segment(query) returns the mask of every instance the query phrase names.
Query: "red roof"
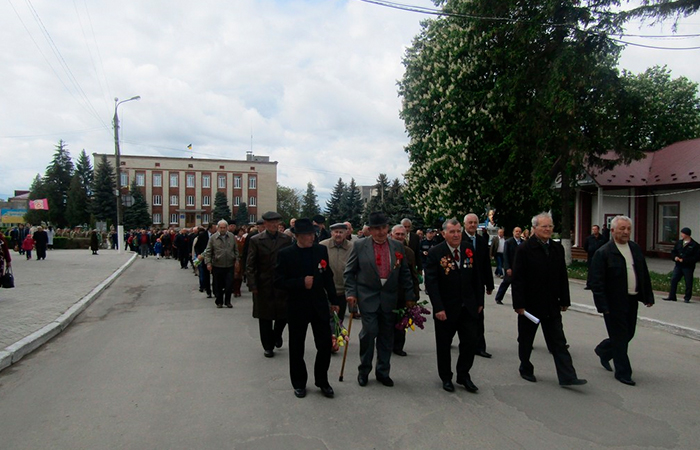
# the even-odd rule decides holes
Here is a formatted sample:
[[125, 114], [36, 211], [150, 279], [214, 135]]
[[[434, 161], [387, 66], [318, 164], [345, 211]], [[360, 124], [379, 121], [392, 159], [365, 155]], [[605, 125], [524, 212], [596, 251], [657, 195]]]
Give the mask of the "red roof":
[[700, 183], [700, 138], [675, 143], [655, 152], [648, 152], [642, 160], [635, 161], [628, 165], [619, 165], [611, 170], [602, 172], [598, 169], [593, 169], [588, 172], [599, 186], [624, 187], [654, 186], [695, 183]]

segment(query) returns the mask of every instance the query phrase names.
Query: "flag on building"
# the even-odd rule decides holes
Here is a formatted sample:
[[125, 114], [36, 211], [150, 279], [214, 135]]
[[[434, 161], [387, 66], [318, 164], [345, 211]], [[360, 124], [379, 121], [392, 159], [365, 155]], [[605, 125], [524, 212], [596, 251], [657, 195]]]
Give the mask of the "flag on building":
[[29, 200], [29, 208], [32, 210], [49, 210], [48, 200], [45, 198], [43, 199], [39, 199]]

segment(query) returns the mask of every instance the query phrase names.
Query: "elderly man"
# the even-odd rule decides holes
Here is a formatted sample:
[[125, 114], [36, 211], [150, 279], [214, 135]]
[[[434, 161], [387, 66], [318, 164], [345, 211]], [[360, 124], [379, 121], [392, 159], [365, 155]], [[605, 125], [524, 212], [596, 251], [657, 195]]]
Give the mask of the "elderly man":
[[288, 296], [289, 352], [290, 375], [295, 397], [302, 398], [306, 396], [306, 384], [308, 376], [304, 359], [305, 338], [309, 324], [311, 326], [317, 351], [314, 367], [314, 380], [324, 396], [330, 398], [334, 397], [334, 392], [328, 381], [327, 373], [330, 365], [331, 353], [330, 307], [337, 304], [335, 293], [334, 274], [329, 259], [327, 247], [315, 243], [315, 230], [310, 219], [301, 218], [296, 221], [293, 231], [296, 238], [295, 245], [285, 247], [279, 251], [276, 267], [275, 286], [286, 291]]
[[443, 234], [446, 240], [429, 250], [425, 271], [426, 275], [426, 287], [434, 310], [438, 373], [443, 383], [443, 389], [451, 393], [455, 390], [452, 380], [453, 373], [451, 367], [451, 346], [455, 333], [459, 335], [459, 353], [456, 382], [464, 386], [470, 392], [475, 393], [478, 389], [472, 381], [469, 373], [473, 364], [478, 337], [479, 315], [483, 309], [484, 301], [482, 285], [479, 279], [480, 273], [474, 263], [474, 252], [471, 245], [462, 239], [461, 225], [457, 219], [453, 218], [445, 221], [443, 225]]
[[344, 222], [346, 226], [346, 231], [345, 236], [346, 234], [346, 240], [351, 241], [358, 239], [353, 233], [354, 232], [352, 224], [348, 221]]
[[234, 235], [227, 231], [228, 223], [224, 220], [220, 220], [217, 224], [217, 232], [213, 234], [207, 243], [204, 252], [204, 261], [208, 271], [212, 273], [214, 282], [213, 283], [216, 307], [221, 309], [224, 305], [228, 308], [232, 308], [231, 299], [233, 284], [233, 276], [235, 265], [238, 264], [238, 249]]
[[[404, 244], [413, 251], [414, 255], [420, 255], [420, 243], [421, 239], [416, 233], [412, 231], [412, 222], [409, 218], [405, 218], [401, 220], [401, 225], [405, 228], [406, 236]], [[420, 274], [422, 271], [422, 262], [421, 258], [417, 258], [415, 262], [417, 270]]]
[[639, 246], [630, 239], [632, 224], [627, 216], [616, 216], [611, 223], [610, 232], [612, 239], [595, 253], [591, 266], [590, 285], [598, 312], [603, 314], [609, 337], [601, 342], [595, 349], [595, 353], [599, 356], [601, 364], [607, 371], [612, 371], [609, 361], [613, 360], [615, 368], [615, 378], [624, 384], [632, 386], [636, 384], [631, 377], [632, 371], [628, 355], [628, 346], [635, 333], [639, 302], [651, 307], [654, 303], [654, 299], [650, 277], [644, 256]]
[[390, 361], [393, 345], [394, 315], [393, 310], [397, 307], [399, 285], [405, 290], [407, 302], [414, 300], [410, 269], [405, 259], [404, 246], [388, 238], [388, 220], [385, 214], [378, 212], [372, 212], [369, 217], [369, 232], [371, 237], [360, 240], [354, 243], [346, 265], [345, 274], [346, 298], [351, 307], [358, 303], [360, 309], [363, 327], [359, 335], [361, 363], [358, 368], [358, 382], [360, 386], [367, 386], [368, 376], [372, 369], [375, 341], [377, 350], [376, 379], [385, 386], [393, 386], [394, 382], [390, 377]]
[[671, 285], [669, 295], [662, 300], [671, 301], [676, 301], [677, 286], [681, 278], [685, 278], [685, 292], [684, 299], [685, 303], [689, 303], [692, 296], [693, 278], [694, 269], [696, 264], [700, 258], [700, 247], [696, 241], [691, 238], [691, 232], [690, 228], [684, 227], [681, 231], [681, 239], [677, 241], [672, 251], [671, 255], [675, 262], [675, 265], [671, 280]]
[[287, 311], [286, 299], [288, 293], [273, 286], [274, 271], [279, 251], [292, 244], [292, 240], [289, 236], [278, 232], [278, 226], [281, 216], [278, 212], [268, 211], [262, 217], [264, 230], [247, 240], [249, 244], [246, 267], [248, 289], [253, 293], [253, 317], [259, 319], [260, 338], [264, 351], [264, 356], [269, 358], [274, 356], [274, 348], [280, 348], [283, 343], [282, 334], [286, 325]]
[[495, 300], [497, 304], [501, 305], [506, 292], [512, 281], [512, 269], [516, 251], [518, 246], [522, 243], [521, 235], [522, 231], [518, 226], [513, 229], [513, 236], [505, 241], [504, 252], [503, 258], [505, 275], [496, 294]]
[[531, 382], [536, 382], [533, 365], [530, 361], [533, 343], [539, 325], [525, 316], [526, 311], [540, 321], [548, 349], [553, 356], [560, 386], [585, 385], [587, 380], [578, 378], [569, 353], [563, 328], [561, 312], [566, 311], [570, 305], [570, 296], [567, 271], [563, 246], [551, 239], [553, 228], [553, 221], [550, 213], [542, 213], [532, 218], [533, 231], [535, 235], [517, 249], [513, 269], [513, 280], [512, 285], [513, 307], [518, 316], [518, 335], [520, 366], [519, 370], [522, 378]]
[[[411, 276], [413, 284], [413, 288], [414, 302], [406, 302], [406, 293], [403, 287], [399, 286], [397, 308], [398, 309], [415, 306], [415, 302], [419, 300], [420, 293], [418, 273], [416, 269], [416, 256], [411, 248], [404, 246], [407, 261], [411, 272]], [[406, 338], [406, 329], [394, 329], [394, 336], [393, 353], [402, 356], [408, 356], [404, 349]], [[396, 225], [392, 227], [391, 236], [392, 239], [403, 244], [407, 238], [407, 229], [402, 225]], [[396, 315], [395, 325], [402, 319]]]
[[339, 308], [338, 314], [341, 320], [344, 318], [347, 306], [347, 302], [345, 298], [345, 286], [344, 273], [348, 256], [353, 244], [346, 239], [347, 227], [345, 223], [336, 223], [330, 226], [331, 232], [331, 237], [320, 242], [320, 245], [325, 246], [328, 250], [328, 261], [333, 273], [333, 279], [336, 291], [336, 295]]
[[504, 276], [503, 261], [504, 257], [503, 257], [505, 249], [505, 244], [504, 229], [500, 227], [497, 231], [497, 236], [494, 236], [491, 242], [491, 256], [495, 259], [497, 266], [496, 265], [495, 275], [501, 278], [505, 277]]
[[[487, 295], [491, 295], [494, 289], [493, 273], [491, 270], [491, 264], [489, 254], [489, 247], [488, 240], [476, 232], [479, 224], [478, 215], [471, 213], [464, 216], [464, 229], [462, 233], [462, 238], [471, 248], [474, 254], [474, 268], [479, 271], [479, 288], [482, 292], [481, 295], [483, 298], [483, 290]], [[493, 356], [486, 351], [484, 317], [484, 312], [482, 308], [479, 314], [478, 341], [476, 351], [476, 355], [486, 358], [490, 358]]]

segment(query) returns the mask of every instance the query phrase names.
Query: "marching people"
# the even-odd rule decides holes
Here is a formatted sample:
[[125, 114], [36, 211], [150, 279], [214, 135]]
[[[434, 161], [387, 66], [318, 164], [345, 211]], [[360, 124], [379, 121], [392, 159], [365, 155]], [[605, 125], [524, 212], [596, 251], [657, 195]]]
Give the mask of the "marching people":
[[97, 254], [99, 247], [99, 242], [96, 229], [95, 231], [94, 229], [90, 234], [90, 248], [92, 252], [92, 255], [97, 255], [98, 253]]
[[[415, 306], [415, 303], [419, 300], [420, 294], [419, 280], [418, 276], [415, 252], [409, 247], [404, 245], [404, 250], [406, 255], [406, 259], [411, 273], [411, 277], [413, 285], [412, 287], [414, 300], [409, 302], [406, 301], [406, 293], [404, 287], [400, 285], [398, 291], [397, 309]], [[408, 356], [404, 349], [406, 339], [406, 329], [397, 329], [396, 326], [402, 318], [395, 314], [394, 340], [393, 347], [393, 353], [400, 356]], [[390, 237], [394, 240], [403, 244], [407, 241], [407, 229], [402, 225], [395, 225], [392, 229]]]
[[421, 241], [420, 245], [420, 249], [421, 261], [422, 267], [424, 267], [427, 261], [428, 252], [433, 246], [437, 244], [435, 239], [436, 231], [432, 228], [428, 228], [426, 231], [425, 238]]
[[[241, 285], [242, 287], [244, 268], [241, 260], [241, 263], [237, 265], [234, 271], [234, 276], [233, 293], [234, 297], [241, 297]], [[240, 256], [242, 261], [243, 252], [245, 244], [245, 230], [242, 226], [241, 228], [237, 228], [235, 233], [238, 250], [239, 258]]]
[[12, 259], [8, 242], [4, 234], [0, 230], [0, 277], [4, 275], [6, 270], [10, 268]]
[[587, 254], [587, 260], [588, 276], [587, 276], [585, 289], [588, 290], [590, 289], [590, 275], [591, 265], [595, 252], [607, 242], [605, 238], [601, 233], [598, 225], [592, 225], [592, 234], [585, 239], [583, 247]]
[[668, 297], [662, 299], [668, 301], [676, 301], [677, 286], [682, 277], [685, 281], [685, 292], [684, 299], [685, 303], [689, 303], [692, 296], [693, 278], [694, 269], [696, 264], [700, 258], [700, 247], [696, 241], [691, 238], [691, 229], [685, 226], [681, 231], [681, 239], [677, 241], [671, 253], [671, 255], [675, 263], [671, 281], [670, 291]]
[[31, 253], [34, 247], [34, 240], [32, 236], [32, 234], [26, 234], [23, 241], [22, 242], [21, 247], [26, 254], [26, 258], [27, 260], [31, 260]]
[[595, 253], [591, 266], [590, 285], [598, 312], [602, 313], [609, 337], [603, 340], [595, 349], [595, 353], [599, 356], [601, 364], [606, 370], [612, 371], [609, 361], [613, 360], [615, 368], [615, 378], [624, 384], [633, 386], [637, 384], [631, 379], [632, 371], [628, 355], [628, 346], [635, 333], [639, 302], [651, 307], [654, 303], [651, 281], [645, 258], [640, 247], [630, 239], [632, 224], [627, 216], [617, 216], [611, 221], [610, 232], [612, 239]]
[[[215, 229], [214, 224], [209, 224], [209, 229], [205, 229], [204, 227], [200, 227], [195, 240], [193, 249], [195, 258], [201, 262], [197, 266], [199, 282], [199, 292], [206, 292], [207, 298], [212, 298], [211, 278], [212, 272], [207, 269], [206, 264], [202, 264], [204, 261], [204, 257], [210, 238], [210, 230], [214, 235], [218, 230], [218, 223]], [[236, 251], [236, 263], [238, 258], [238, 254]]]
[[314, 243], [316, 232], [310, 219], [302, 218], [297, 220], [292, 230], [296, 238], [296, 243], [279, 250], [275, 271], [275, 287], [287, 291], [287, 318], [289, 334], [289, 357], [290, 375], [295, 397], [302, 398], [306, 396], [306, 385], [308, 377], [304, 356], [305, 340], [308, 327], [311, 326], [317, 352], [314, 367], [314, 382], [325, 397], [333, 398], [334, 392], [328, 381], [328, 370], [330, 366], [331, 356], [332, 337], [329, 325], [331, 304], [337, 309], [336, 289], [332, 267], [329, 263], [328, 247]]
[[505, 241], [503, 257], [504, 278], [495, 297], [495, 300], [497, 304], [501, 305], [506, 292], [512, 281], [512, 269], [516, 251], [518, 246], [524, 241], [521, 238], [522, 229], [516, 226], [513, 230], [513, 236]]
[[247, 283], [249, 289], [253, 294], [253, 317], [259, 320], [260, 339], [264, 350], [264, 357], [274, 357], [274, 348], [280, 348], [283, 344], [282, 334], [287, 322], [287, 293], [273, 286], [275, 264], [280, 250], [292, 244], [292, 239], [283, 233], [278, 232], [278, 224], [282, 217], [277, 212], [269, 211], [262, 216], [264, 230], [246, 241], [249, 245], [246, 265]]
[[323, 240], [327, 239], [331, 237], [329, 232], [325, 226], [325, 220], [326, 220], [324, 216], [319, 214], [313, 217], [313, 223], [316, 230], [316, 241], [317, 243]]
[[33, 234], [33, 238], [35, 242], [37, 260], [45, 260], [46, 256], [49, 239], [47, 232], [43, 228], [42, 226], [38, 226], [36, 230]]
[[361, 315], [362, 330], [359, 334], [361, 363], [358, 368], [358, 384], [366, 387], [373, 363], [375, 343], [377, 351], [376, 379], [385, 386], [393, 386], [394, 382], [390, 377], [390, 360], [393, 346], [394, 310], [397, 306], [399, 285], [405, 289], [407, 302], [414, 300], [410, 270], [405, 259], [405, 253], [401, 244], [388, 238], [388, 220], [385, 214], [380, 212], [372, 212], [369, 216], [368, 230], [370, 237], [355, 242], [348, 258], [345, 273], [346, 298], [350, 307], [358, 303]]
[[331, 233], [331, 237], [320, 242], [321, 245], [325, 246], [328, 250], [328, 261], [332, 270], [334, 283], [336, 291], [337, 305], [339, 306], [338, 315], [341, 320], [345, 317], [347, 302], [345, 298], [345, 287], [344, 272], [348, 256], [353, 245], [353, 243], [345, 238], [348, 231], [345, 223], [336, 223], [330, 226]]
[[[420, 255], [420, 243], [421, 239], [416, 233], [412, 231], [412, 222], [409, 218], [405, 218], [401, 220], [401, 224], [405, 229], [406, 233], [406, 237], [404, 242], [403, 242], [405, 246], [411, 249], [416, 256]], [[422, 262], [421, 258], [416, 258], [415, 262], [418, 273], [422, 273]]]
[[[235, 267], [238, 263], [238, 247], [234, 235], [228, 231], [228, 223], [224, 220], [220, 220], [217, 224], [217, 232], [212, 235], [208, 240], [207, 245], [204, 251], [204, 260], [207, 269], [213, 276], [214, 281], [213, 284], [216, 308], [221, 308], [225, 307], [232, 308], [231, 298], [233, 290], [233, 274]], [[207, 297], [211, 298], [209, 291]]]
[[[534, 339], [540, 323], [548, 349], [553, 356], [560, 386], [584, 385], [588, 382], [584, 379], [579, 379], [573, 366], [571, 355], [568, 350], [562, 322], [562, 312], [566, 311], [570, 305], [570, 296], [564, 250], [561, 244], [551, 239], [553, 228], [553, 221], [550, 213], [542, 213], [532, 218], [533, 236], [517, 249], [513, 269], [512, 293], [514, 310], [518, 315], [518, 350], [520, 362], [519, 372], [522, 378], [531, 382], [536, 382], [533, 365], [530, 360]], [[539, 319], [539, 324], [525, 316], [526, 312]]]
[[496, 262], [495, 275], [501, 278], [505, 277], [504, 276], [503, 261], [504, 247], [505, 243], [504, 232], [503, 228], [499, 228], [497, 232], [497, 236], [494, 236], [491, 242], [490, 251], [491, 256]]
[[445, 221], [443, 225], [443, 234], [446, 240], [429, 250], [425, 270], [425, 283], [434, 312], [438, 373], [446, 391], [453, 392], [455, 388], [452, 382], [451, 346], [455, 333], [459, 338], [459, 355], [456, 368], [456, 382], [465, 387], [467, 391], [474, 393], [479, 389], [472, 381], [469, 373], [473, 364], [478, 339], [479, 317], [484, 305], [484, 295], [480, 278], [480, 272], [474, 264], [475, 253], [471, 245], [462, 239], [462, 227], [457, 219], [453, 218]]

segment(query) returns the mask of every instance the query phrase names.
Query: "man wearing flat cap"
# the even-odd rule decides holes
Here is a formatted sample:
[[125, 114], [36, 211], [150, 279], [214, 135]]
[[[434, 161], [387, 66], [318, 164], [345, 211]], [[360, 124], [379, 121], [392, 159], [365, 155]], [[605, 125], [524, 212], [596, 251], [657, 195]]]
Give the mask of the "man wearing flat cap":
[[265, 213], [262, 217], [264, 230], [260, 232], [248, 240], [249, 244], [246, 266], [247, 284], [249, 289], [253, 294], [253, 317], [259, 319], [260, 336], [265, 357], [274, 357], [274, 348], [280, 348], [283, 342], [282, 335], [287, 319], [286, 292], [273, 286], [274, 273], [278, 252], [282, 249], [292, 244], [292, 240], [289, 236], [278, 232], [278, 225], [282, 216], [276, 212], [271, 211]]
[[323, 240], [327, 239], [331, 237], [329, 232], [325, 227], [325, 217], [319, 214], [313, 217], [313, 224], [315, 228], [316, 232], [316, 241], [317, 243]]
[[302, 218], [297, 220], [292, 230], [296, 239], [295, 244], [279, 250], [275, 272], [275, 286], [288, 292], [287, 311], [289, 330], [289, 354], [290, 374], [295, 396], [299, 398], [305, 397], [308, 375], [304, 359], [305, 339], [308, 327], [311, 326], [317, 351], [314, 367], [314, 377], [315, 385], [320, 388], [323, 395], [331, 399], [335, 395], [328, 381], [327, 373], [330, 365], [332, 341], [331, 330], [329, 326], [331, 307], [337, 304], [332, 268], [330, 264], [327, 247], [314, 243], [315, 229], [310, 219]]
[[338, 314], [341, 320], [344, 318], [347, 306], [345, 295], [345, 287], [344, 272], [349, 254], [354, 243], [346, 239], [347, 232], [347, 225], [344, 223], [336, 223], [331, 226], [331, 237], [320, 242], [320, 245], [325, 246], [328, 250], [329, 263], [333, 272], [333, 276], [339, 308]]
[[397, 307], [399, 285], [405, 289], [406, 301], [414, 301], [413, 285], [403, 246], [398, 242], [388, 238], [388, 220], [386, 215], [380, 212], [371, 212], [368, 225], [370, 237], [355, 242], [348, 257], [344, 275], [347, 302], [350, 306], [359, 305], [363, 327], [359, 335], [361, 363], [358, 368], [358, 384], [366, 387], [373, 362], [375, 343], [377, 351], [376, 379], [385, 386], [393, 386], [394, 382], [390, 377], [390, 361], [393, 345], [394, 315], [392, 311]]
[[691, 229], [685, 226], [681, 231], [681, 239], [677, 241], [671, 254], [675, 264], [674, 270], [672, 275], [670, 291], [668, 297], [663, 299], [667, 301], [676, 301], [677, 286], [681, 278], [685, 278], [685, 292], [684, 299], [685, 303], [689, 303], [692, 296], [693, 278], [694, 269], [696, 264], [700, 258], [700, 247], [696, 241], [691, 238]]

